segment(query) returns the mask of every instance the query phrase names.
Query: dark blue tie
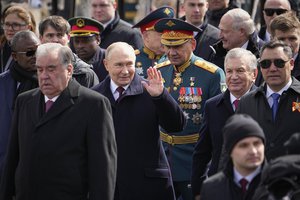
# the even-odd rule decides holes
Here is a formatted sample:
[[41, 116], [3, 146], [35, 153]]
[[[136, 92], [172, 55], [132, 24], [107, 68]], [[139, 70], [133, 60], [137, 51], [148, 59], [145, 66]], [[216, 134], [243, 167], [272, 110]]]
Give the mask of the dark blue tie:
[[280, 94], [276, 93], [274, 93], [270, 96], [273, 98], [272, 113], [273, 121], [275, 121], [276, 116], [278, 108], [278, 101], [280, 97]]

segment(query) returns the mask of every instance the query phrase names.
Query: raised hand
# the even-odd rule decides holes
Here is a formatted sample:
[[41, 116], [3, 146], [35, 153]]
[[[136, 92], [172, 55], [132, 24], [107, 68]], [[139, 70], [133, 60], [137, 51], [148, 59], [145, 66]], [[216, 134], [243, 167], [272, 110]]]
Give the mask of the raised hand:
[[161, 72], [156, 69], [157, 68], [150, 67], [147, 69], [148, 81], [149, 82], [142, 81], [142, 83], [145, 88], [151, 96], [155, 97], [161, 95], [163, 91], [164, 87], [162, 77]]

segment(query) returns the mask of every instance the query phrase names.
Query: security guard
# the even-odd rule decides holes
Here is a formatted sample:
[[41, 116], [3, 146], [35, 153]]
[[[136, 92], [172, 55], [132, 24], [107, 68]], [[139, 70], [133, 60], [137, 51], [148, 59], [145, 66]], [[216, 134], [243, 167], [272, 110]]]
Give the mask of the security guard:
[[203, 110], [206, 100], [220, 93], [222, 88], [225, 89], [225, 76], [222, 69], [198, 57], [193, 54], [196, 44], [193, 34], [194, 31], [200, 31], [198, 28], [186, 22], [172, 18], [166, 18], [159, 21], [155, 24], [155, 30], [162, 33], [161, 42], [165, 47], [168, 60], [167, 60], [155, 66], [161, 71], [165, 86], [184, 111], [186, 117], [188, 122], [186, 128], [181, 132], [166, 133], [163, 129], [161, 132], [161, 138], [164, 144], [169, 161], [173, 177], [174, 185], [178, 197], [181, 195], [183, 200], [192, 200], [192, 195], [190, 181], [192, 162], [192, 156], [194, 147], [199, 137], [198, 132], [200, 128]]
[[88, 63], [93, 65], [93, 69], [101, 82], [106, 76], [107, 72], [103, 64], [103, 60], [105, 56], [105, 50], [99, 47], [101, 41], [100, 37], [100, 33], [103, 31], [104, 27], [101, 23], [93, 19], [85, 17], [75, 17], [68, 20], [71, 27], [70, 35], [72, 39], [71, 41], [75, 51], [79, 58]]
[[164, 48], [160, 41], [161, 37], [161, 33], [156, 32], [154, 29], [154, 24], [159, 20], [163, 18], [174, 18], [174, 12], [173, 8], [169, 7], [162, 7], [155, 10], [149, 14], [139, 22], [132, 27], [135, 28], [140, 28], [142, 35], [144, 45], [142, 48], [135, 51], [136, 55], [136, 70], [139, 75], [146, 78], [147, 72], [148, 67], [155, 65], [164, 53]]

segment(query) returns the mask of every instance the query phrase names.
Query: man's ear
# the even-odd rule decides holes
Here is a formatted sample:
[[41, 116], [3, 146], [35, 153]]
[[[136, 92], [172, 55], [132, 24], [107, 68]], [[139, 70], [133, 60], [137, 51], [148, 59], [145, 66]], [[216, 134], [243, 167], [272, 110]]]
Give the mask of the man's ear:
[[106, 70], [109, 71], [108, 68], [108, 63], [107, 59], [103, 59], [103, 62]]
[[17, 56], [15, 52], [12, 52], [11, 54], [13, 59], [15, 60], [13, 61], [17, 61], [16, 55]]

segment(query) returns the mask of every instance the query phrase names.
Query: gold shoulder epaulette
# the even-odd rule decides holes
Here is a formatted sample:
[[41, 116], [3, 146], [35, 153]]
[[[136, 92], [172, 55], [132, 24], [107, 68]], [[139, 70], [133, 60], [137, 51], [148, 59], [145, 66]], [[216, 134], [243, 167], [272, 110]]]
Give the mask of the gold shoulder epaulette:
[[168, 60], [166, 61], [165, 61], [154, 66], [154, 67], [158, 69], [165, 66], [169, 65], [172, 63]]
[[138, 49], [135, 50], [135, 55], [139, 55], [140, 54], [140, 50]]
[[200, 60], [196, 60], [194, 63], [195, 65], [208, 71], [212, 73], [215, 73], [216, 72], [218, 68], [214, 65], [205, 61]]

